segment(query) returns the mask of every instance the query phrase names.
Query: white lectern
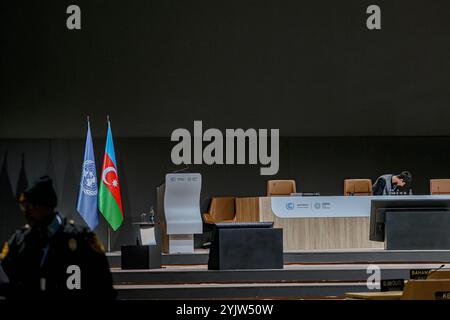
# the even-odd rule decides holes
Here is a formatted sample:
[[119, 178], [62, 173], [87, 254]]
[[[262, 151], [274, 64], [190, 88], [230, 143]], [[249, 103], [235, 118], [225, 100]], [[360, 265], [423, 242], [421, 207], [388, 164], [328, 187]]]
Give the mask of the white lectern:
[[194, 253], [194, 234], [201, 234], [203, 226], [200, 209], [201, 175], [197, 173], [175, 173], [166, 175], [164, 190], [164, 204], [162, 210], [164, 215], [165, 221], [166, 232], [169, 238], [169, 253]]

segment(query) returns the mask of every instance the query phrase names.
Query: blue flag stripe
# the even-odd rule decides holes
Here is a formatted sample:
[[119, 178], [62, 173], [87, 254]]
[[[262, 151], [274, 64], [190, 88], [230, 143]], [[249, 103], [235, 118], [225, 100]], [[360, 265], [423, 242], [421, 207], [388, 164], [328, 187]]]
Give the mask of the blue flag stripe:
[[114, 165], [117, 169], [117, 165], [115, 156], [114, 145], [112, 135], [112, 131], [110, 123], [108, 121], [108, 128], [106, 146], [106, 151], [108, 155], [114, 164]]

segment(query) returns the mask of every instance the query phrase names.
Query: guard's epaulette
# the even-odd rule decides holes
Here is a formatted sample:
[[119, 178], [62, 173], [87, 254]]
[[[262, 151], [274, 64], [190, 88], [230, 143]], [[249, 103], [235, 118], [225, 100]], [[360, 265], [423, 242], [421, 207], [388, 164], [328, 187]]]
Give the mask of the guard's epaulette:
[[64, 218], [62, 222], [63, 229], [66, 234], [80, 235], [84, 233], [86, 228], [82, 226], [75, 224], [74, 220], [71, 220]]
[[18, 230], [17, 228], [15, 232], [16, 234], [20, 234], [24, 233], [29, 232], [29, 230], [32, 228], [27, 224], [23, 225], [23, 226], [18, 228]]
[[31, 230], [30, 226], [27, 224], [17, 229], [16, 230], [12, 236], [9, 241], [10, 245], [13, 241], [14, 242], [19, 245], [24, 239], [25, 237]]
[[79, 225], [75, 224], [73, 220], [63, 219], [64, 233], [70, 236], [73, 236], [73, 240], [69, 238], [69, 246], [72, 251], [75, 251], [77, 247], [76, 240], [77, 239], [86, 241], [89, 246], [95, 251], [99, 253], [104, 253], [105, 251], [103, 244], [101, 243], [96, 234], [87, 228]]

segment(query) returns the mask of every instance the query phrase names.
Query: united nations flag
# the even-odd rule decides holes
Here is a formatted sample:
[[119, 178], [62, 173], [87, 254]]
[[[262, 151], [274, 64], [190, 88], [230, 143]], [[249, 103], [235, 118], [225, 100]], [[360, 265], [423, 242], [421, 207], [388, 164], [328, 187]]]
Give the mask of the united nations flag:
[[82, 166], [77, 206], [77, 210], [90, 228], [93, 231], [98, 224], [98, 219], [97, 202], [98, 190], [96, 170], [94, 153], [89, 121], [88, 119], [88, 128], [85, 149], [84, 160]]

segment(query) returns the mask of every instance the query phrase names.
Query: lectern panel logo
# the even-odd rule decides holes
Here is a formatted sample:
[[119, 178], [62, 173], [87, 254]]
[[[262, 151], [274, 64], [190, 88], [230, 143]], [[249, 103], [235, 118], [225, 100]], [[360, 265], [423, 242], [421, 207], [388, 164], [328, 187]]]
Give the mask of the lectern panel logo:
[[81, 181], [80, 186], [82, 190], [83, 193], [89, 196], [96, 196], [97, 194], [97, 181], [96, 176], [95, 165], [94, 161], [90, 160], [86, 160], [83, 164], [82, 180]]

